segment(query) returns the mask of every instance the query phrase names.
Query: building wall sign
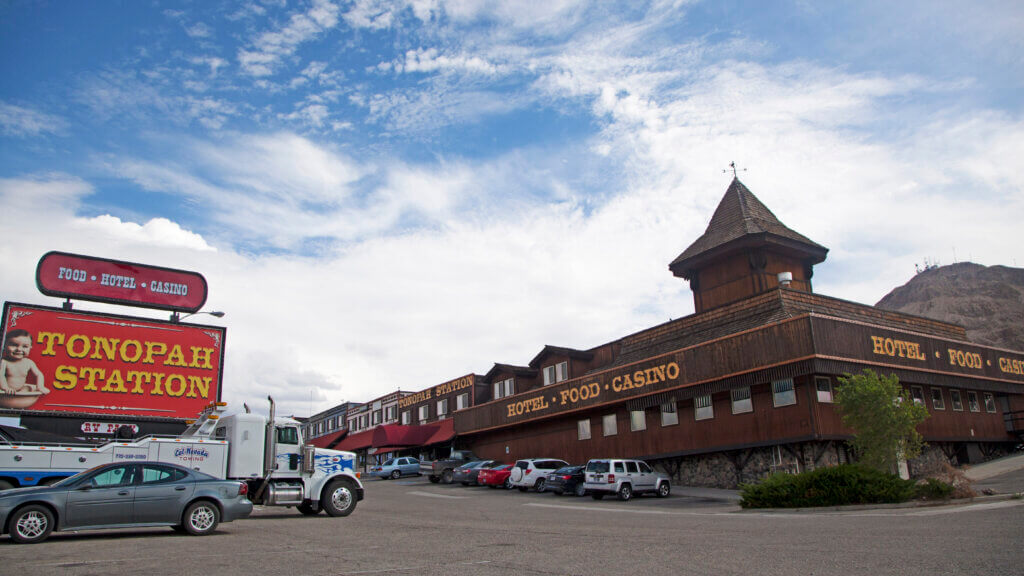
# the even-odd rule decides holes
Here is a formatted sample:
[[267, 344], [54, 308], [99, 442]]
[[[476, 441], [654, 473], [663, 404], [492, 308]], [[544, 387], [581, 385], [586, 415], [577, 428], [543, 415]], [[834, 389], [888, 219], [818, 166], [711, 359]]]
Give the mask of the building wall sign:
[[196, 312], [203, 306], [207, 297], [207, 284], [205, 278], [198, 273], [59, 252], [49, 252], [42, 257], [37, 265], [36, 280], [39, 291], [45, 295], [175, 311]]
[[398, 402], [399, 408], [402, 409], [436, 398], [474, 386], [475, 380], [475, 375], [467, 375], [438, 385], [416, 393], [400, 398]]
[[95, 414], [109, 414], [185, 418], [193, 418], [210, 402], [220, 399], [225, 330], [221, 327], [174, 323], [107, 314], [89, 313], [5, 302], [3, 313], [4, 377], [0, 384], [0, 408]]
[[81, 427], [81, 432], [88, 434], [100, 434], [111, 435], [115, 434], [123, 427], [127, 427], [133, 434], [137, 434], [139, 430], [139, 426], [135, 424], [121, 423], [97, 422], [82, 422]]

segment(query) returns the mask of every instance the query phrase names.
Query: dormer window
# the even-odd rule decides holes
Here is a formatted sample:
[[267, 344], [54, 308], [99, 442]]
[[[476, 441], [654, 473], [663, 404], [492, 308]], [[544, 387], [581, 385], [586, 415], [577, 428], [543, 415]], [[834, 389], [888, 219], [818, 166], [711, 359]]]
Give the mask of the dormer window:
[[543, 371], [544, 375], [544, 385], [547, 386], [568, 379], [568, 362], [566, 361], [546, 367]]

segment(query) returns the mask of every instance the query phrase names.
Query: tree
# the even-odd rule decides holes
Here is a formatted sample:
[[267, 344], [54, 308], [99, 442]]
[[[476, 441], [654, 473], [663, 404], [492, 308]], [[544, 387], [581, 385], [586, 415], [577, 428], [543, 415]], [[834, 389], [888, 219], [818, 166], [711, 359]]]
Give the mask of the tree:
[[916, 427], [930, 416], [928, 410], [922, 405], [915, 402], [907, 390], [902, 387], [894, 374], [887, 377], [866, 369], [860, 374], [838, 378], [841, 385], [837, 386], [835, 402], [843, 423], [854, 431], [853, 446], [863, 464], [885, 472], [893, 472], [901, 459], [911, 459], [919, 455], [924, 444], [923, 439]]

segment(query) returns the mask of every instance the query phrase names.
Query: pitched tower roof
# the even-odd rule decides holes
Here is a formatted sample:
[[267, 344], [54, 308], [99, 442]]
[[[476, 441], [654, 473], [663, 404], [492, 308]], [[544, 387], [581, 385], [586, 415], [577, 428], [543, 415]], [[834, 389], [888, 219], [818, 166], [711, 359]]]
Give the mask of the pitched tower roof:
[[771, 245], [781, 250], [798, 255], [813, 265], [824, 261], [828, 249], [787, 227], [735, 177], [715, 211], [705, 233], [673, 260], [669, 267], [675, 276], [689, 279], [694, 271], [722, 256], [745, 248]]

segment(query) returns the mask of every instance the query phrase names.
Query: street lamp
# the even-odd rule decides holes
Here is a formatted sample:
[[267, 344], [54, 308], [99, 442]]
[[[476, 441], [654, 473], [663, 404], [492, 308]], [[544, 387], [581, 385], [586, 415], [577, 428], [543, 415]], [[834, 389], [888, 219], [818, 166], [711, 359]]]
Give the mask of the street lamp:
[[170, 315], [170, 321], [174, 323], [178, 323], [182, 320], [189, 317], [200, 314], [205, 314], [220, 318], [225, 317], [225, 312], [221, 311], [200, 311], [192, 313], [187, 314], [183, 316], [179, 316], [179, 313], [176, 311]]

